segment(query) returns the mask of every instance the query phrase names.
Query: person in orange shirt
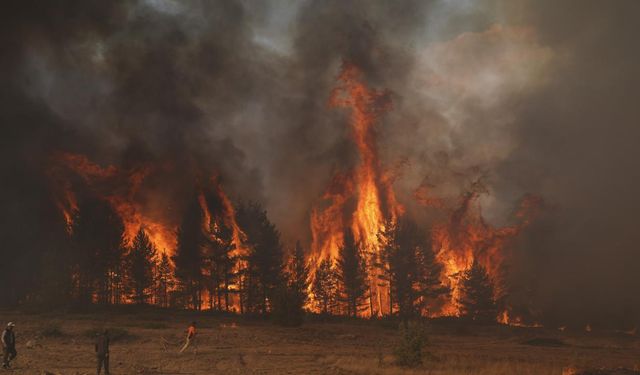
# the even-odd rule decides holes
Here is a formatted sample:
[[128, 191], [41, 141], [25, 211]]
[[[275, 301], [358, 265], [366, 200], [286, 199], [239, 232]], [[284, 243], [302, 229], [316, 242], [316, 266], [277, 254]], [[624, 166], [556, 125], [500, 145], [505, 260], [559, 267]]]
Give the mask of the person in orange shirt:
[[[179, 352], [180, 353], [184, 352], [193, 342], [195, 344], [194, 339], [195, 341], [196, 331], [196, 323], [194, 320], [189, 326], [187, 330], [187, 334], [186, 338], [185, 343]], [[196, 354], [197, 352], [197, 348], [194, 348], [195, 352]]]

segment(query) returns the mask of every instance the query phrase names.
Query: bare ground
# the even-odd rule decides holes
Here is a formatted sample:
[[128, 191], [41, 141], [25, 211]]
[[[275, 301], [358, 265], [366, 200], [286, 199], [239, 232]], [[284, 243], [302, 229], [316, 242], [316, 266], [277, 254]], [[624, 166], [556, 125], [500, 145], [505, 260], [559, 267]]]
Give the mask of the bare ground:
[[[145, 310], [138, 312], [75, 314], [0, 312], [1, 321], [16, 321], [18, 357], [8, 373], [36, 375], [47, 374], [95, 374], [92, 333], [105, 327], [112, 328], [114, 338], [111, 349], [111, 373], [116, 375], [133, 374], [426, 374], [434, 375], [457, 374], [499, 375], [506, 374], [528, 375], [571, 374], [570, 368], [617, 368], [640, 369], [640, 340], [634, 336], [611, 332], [562, 332], [537, 328], [495, 327], [468, 327], [452, 324], [430, 323], [429, 341], [424, 365], [416, 369], [404, 369], [394, 365], [393, 348], [398, 338], [397, 330], [390, 323], [370, 322], [310, 322], [299, 328], [282, 328], [260, 320], [254, 321], [232, 316], [196, 315], [186, 313]], [[190, 349], [181, 355], [177, 353], [187, 324], [194, 319], [199, 324], [197, 352]]]

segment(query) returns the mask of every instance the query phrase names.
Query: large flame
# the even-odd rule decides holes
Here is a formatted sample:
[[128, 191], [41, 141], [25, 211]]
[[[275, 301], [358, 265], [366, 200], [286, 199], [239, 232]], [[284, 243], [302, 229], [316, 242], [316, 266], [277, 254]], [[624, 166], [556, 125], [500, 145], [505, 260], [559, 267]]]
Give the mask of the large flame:
[[[323, 198], [331, 202], [324, 210], [314, 209], [311, 216], [312, 248], [314, 256], [319, 260], [329, 257], [336, 258], [343, 241], [343, 231], [347, 228], [352, 230], [357, 243], [366, 251], [369, 263], [373, 263], [379, 255], [381, 245], [379, 235], [388, 220], [394, 221], [402, 209], [397, 202], [388, 177], [382, 172], [377, 149], [375, 125], [380, 116], [392, 107], [387, 92], [368, 88], [362, 80], [362, 74], [354, 65], [344, 64], [338, 79], [338, 86], [333, 90], [330, 100], [330, 106], [350, 109], [349, 121], [352, 139], [358, 151], [360, 160], [354, 170], [335, 176]], [[371, 309], [364, 315], [385, 313], [388, 285], [381, 283], [377, 273], [382, 272], [374, 267], [368, 267], [371, 297], [376, 303], [376, 312]], [[350, 212], [345, 212], [350, 200], [355, 200], [355, 208]]]
[[[126, 170], [121, 170], [111, 165], [103, 167], [93, 162], [83, 155], [68, 153], [60, 153], [54, 158], [83, 179], [87, 186], [109, 202], [121, 218], [124, 225], [124, 239], [130, 245], [139, 229], [143, 228], [156, 248], [162, 252], [171, 254], [176, 247], [176, 228], [165, 220], [167, 218], [159, 217], [146, 210], [138, 194], [141, 185], [146, 176], [151, 172], [151, 167], [147, 166], [139, 167]], [[70, 184], [65, 181], [62, 197], [57, 200], [69, 225], [71, 225], [72, 212], [78, 209], [75, 194]]]
[[[311, 215], [312, 256], [316, 264], [328, 257], [336, 258], [343, 241], [343, 232], [346, 228], [352, 231], [356, 240], [368, 255], [368, 275], [370, 286], [370, 307], [363, 315], [381, 315], [389, 313], [388, 301], [389, 287], [383, 280], [380, 269], [373, 264], [380, 261], [381, 234], [387, 222], [394, 223], [403, 212], [403, 207], [397, 202], [392, 186], [393, 176], [382, 170], [377, 150], [375, 125], [380, 116], [392, 107], [386, 92], [368, 88], [360, 72], [354, 65], [344, 64], [330, 99], [330, 106], [350, 109], [349, 121], [351, 136], [359, 154], [359, 162], [354, 169], [337, 174], [331, 182], [323, 197], [324, 208], [314, 208]], [[460, 282], [463, 274], [475, 260], [485, 267], [494, 285], [497, 300], [504, 293], [502, 272], [507, 253], [507, 243], [529, 224], [533, 211], [539, 204], [538, 198], [528, 197], [523, 200], [521, 208], [516, 214], [518, 225], [496, 228], [486, 222], [482, 216], [478, 199], [486, 191], [479, 181], [460, 198], [455, 208], [450, 211], [446, 222], [434, 224], [431, 228], [433, 248], [437, 260], [443, 267], [441, 282], [450, 288], [451, 293], [439, 301], [439, 308], [428, 312], [432, 316], [460, 316]], [[418, 203], [445, 212], [449, 211], [445, 199], [431, 197], [431, 186], [423, 184], [416, 191], [414, 197]], [[499, 318], [506, 323], [515, 320], [509, 318], [509, 313], [506, 309]]]
[[[437, 260], [443, 265], [442, 282], [450, 288], [451, 293], [437, 315], [460, 316], [460, 307], [458, 303], [461, 296], [461, 277], [471, 266], [474, 261], [479, 262], [486, 270], [494, 286], [495, 296], [498, 301], [505, 291], [503, 273], [505, 261], [509, 258], [508, 251], [508, 242], [518, 235], [530, 222], [541, 203], [539, 197], [525, 196], [515, 216], [520, 221], [515, 225], [497, 228], [487, 223], [483, 218], [478, 199], [485, 190], [480, 183], [476, 182], [471, 189], [460, 198], [459, 205], [451, 214], [448, 223], [434, 225], [432, 229], [433, 245]], [[498, 319], [504, 323], [508, 323], [515, 320], [509, 318], [509, 314], [506, 309]]]
[[[139, 194], [141, 186], [144, 180], [154, 169], [150, 166], [146, 166], [123, 170], [110, 166], [103, 167], [93, 162], [83, 155], [68, 153], [58, 153], [55, 157], [55, 161], [78, 175], [93, 192], [110, 203], [123, 221], [125, 242], [130, 245], [139, 229], [143, 228], [158, 251], [171, 255], [174, 251], [177, 244], [175, 218], [169, 216], [166, 211], [161, 212], [150, 209], [145, 205], [146, 199]], [[211, 179], [211, 188], [221, 203], [222, 207], [221, 212], [215, 214], [219, 216], [213, 218], [207, 206], [204, 195], [200, 194], [199, 198], [203, 212], [203, 230], [209, 231], [211, 220], [221, 220], [233, 230], [234, 243], [236, 246], [235, 255], [239, 255], [243, 248], [242, 244], [244, 235], [236, 222], [234, 208], [230, 200], [224, 191], [218, 177], [214, 175]], [[58, 205], [64, 216], [69, 228], [71, 228], [74, 211], [78, 210], [76, 195], [71, 184], [64, 174], [53, 172], [49, 174], [54, 178]]]
[[214, 235], [211, 231], [213, 224], [218, 225], [224, 225], [232, 230], [232, 241], [235, 246], [231, 256], [240, 258], [248, 253], [245, 246], [246, 236], [236, 221], [236, 216], [235, 209], [230, 199], [223, 189], [218, 175], [213, 175], [210, 180], [211, 186], [216, 198], [221, 205], [220, 211], [213, 214], [210, 211], [209, 206], [205, 194], [201, 191], [198, 197], [199, 203], [203, 213], [203, 221], [202, 226], [204, 232], [209, 234]]

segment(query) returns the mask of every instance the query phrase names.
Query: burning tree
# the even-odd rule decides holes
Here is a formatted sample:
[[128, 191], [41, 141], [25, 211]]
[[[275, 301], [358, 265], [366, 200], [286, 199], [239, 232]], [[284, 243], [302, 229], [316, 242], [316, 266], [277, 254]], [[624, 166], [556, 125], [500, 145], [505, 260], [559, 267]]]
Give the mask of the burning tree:
[[[180, 196], [177, 211], [170, 205], [150, 203], [147, 194], [156, 191], [145, 183], [150, 175], [155, 182], [166, 177], [159, 166], [147, 161], [128, 163], [124, 166], [99, 166], [84, 155], [57, 152], [52, 158], [57, 164], [50, 176], [57, 184], [54, 194], [59, 208], [69, 226], [68, 233], [73, 239], [74, 251], [70, 253], [75, 298], [88, 302], [116, 303], [122, 301], [123, 277], [122, 243], [136, 247], [141, 230], [147, 236], [148, 244], [164, 254], [156, 268], [156, 302], [167, 306], [169, 294], [184, 297], [177, 305], [199, 309], [208, 302], [209, 308], [229, 311], [238, 307], [241, 313], [267, 313], [272, 311], [276, 289], [285, 287], [288, 306], [307, 305], [325, 313], [338, 311], [353, 316], [379, 316], [397, 314], [404, 320], [413, 315], [460, 316], [463, 288], [461, 276], [476, 262], [485, 269], [494, 291], [493, 299], [504, 290], [503, 272], [510, 242], [529, 222], [530, 216], [525, 209], [517, 214], [518, 224], [496, 228], [483, 220], [478, 197], [489, 192], [478, 179], [452, 206], [446, 198], [430, 197], [428, 186], [421, 186], [416, 193], [417, 202], [431, 206], [449, 219], [433, 222], [429, 228], [418, 227], [404, 212], [404, 207], [398, 203], [392, 186], [398, 174], [383, 166], [377, 146], [377, 126], [391, 105], [389, 92], [369, 87], [361, 71], [352, 64], [344, 63], [329, 101], [330, 107], [346, 109], [349, 134], [358, 156], [357, 164], [336, 173], [323, 196], [326, 204], [312, 208], [310, 254], [301, 255], [302, 246], [298, 245], [285, 275], [280, 233], [259, 203], [242, 204], [236, 211], [222, 188], [220, 176], [214, 172], [209, 180], [201, 178], [208, 173], [197, 167], [187, 173], [193, 184], [185, 208]], [[305, 258], [314, 259], [313, 282], [309, 287], [306, 279], [309, 272]], [[172, 287], [168, 273], [174, 266], [176, 285]], [[136, 301], [146, 300], [147, 290], [136, 294]], [[309, 290], [313, 295], [314, 306], [306, 302]], [[368, 309], [363, 308], [368, 297]]]
[[[325, 195], [331, 202], [330, 206], [321, 211], [313, 210], [311, 225], [313, 239], [312, 248], [315, 255], [322, 259], [330, 256], [337, 259], [340, 271], [341, 251], [352, 246], [346, 244], [344, 233], [348, 231], [360, 248], [363, 262], [370, 265], [363, 272], [369, 294], [369, 315], [382, 315], [387, 305], [384, 301], [388, 295], [388, 283], [386, 283], [379, 267], [373, 267], [380, 259], [381, 244], [378, 235], [383, 228], [387, 219], [394, 221], [402, 211], [402, 207], [397, 203], [391, 184], [392, 180], [382, 168], [379, 158], [376, 141], [376, 125], [378, 120], [391, 106], [388, 91], [371, 89], [366, 84], [359, 69], [352, 64], [344, 63], [338, 78], [338, 84], [332, 93], [329, 103], [331, 107], [349, 109], [349, 125], [352, 140], [357, 149], [361, 161], [354, 169], [337, 175]], [[351, 300], [350, 314], [356, 314]]]

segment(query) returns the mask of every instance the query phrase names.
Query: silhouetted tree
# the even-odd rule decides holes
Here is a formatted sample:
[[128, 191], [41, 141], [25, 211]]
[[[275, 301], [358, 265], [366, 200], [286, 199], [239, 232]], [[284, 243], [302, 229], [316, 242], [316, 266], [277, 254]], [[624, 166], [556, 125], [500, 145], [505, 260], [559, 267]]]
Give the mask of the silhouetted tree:
[[[14, 306], [19, 303], [36, 303], [47, 306], [68, 305], [71, 292], [71, 258], [66, 221], [55, 199], [57, 195], [52, 190], [49, 162], [53, 145], [49, 136], [59, 123], [51, 117], [51, 110], [41, 105], [34, 105], [28, 95], [11, 95], [12, 88], [4, 87], [3, 94], [4, 109], [1, 116], [4, 124], [12, 124], [3, 127], [0, 163], [0, 217], [2, 221], [0, 228], [0, 261], [2, 268], [0, 275], [0, 306], [5, 307]], [[25, 141], [35, 141], [32, 146], [25, 148]], [[6, 105], [9, 101], [17, 105]], [[45, 131], [40, 134], [37, 129]]]
[[312, 291], [316, 307], [324, 314], [328, 314], [332, 312], [335, 306], [337, 289], [337, 277], [333, 262], [331, 258], [325, 258], [320, 263], [315, 271], [312, 286]]
[[205, 240], [202, 228], [202, 211], [198, 199], [194, 196], [189, 203], [184, 214], [178, 229], [177, 238], [177, 245], [175, 254], [172, 258], [175, 266], [175, 275], [180, 289], [187, 299], [187, 303], [192, 309], [201, 310], [201, 293], [203, 277], [202, 273], [203, 263], [202, 246]]
[[417, 275], [417, 283], [415, 287], [419, 297], [416, 308], [417, 307], [421, 313], [429, 313], [432, 303], [442, 296], [448, 295], [450, 291], [448, 287], [442, 284], [441, 278], [443, 265], [438, 262], [432, 246], [431, 237], [422, 235], [416, 251], [416, 262], [419, 268]]
[[401, 219], [394, 223], [389, 223], [386, 225], [385, 244], [382, 251], [387, 261], [388, 265], [390, 285], [390, 308], [396, 305], [398, 309], [398, 314], [402, 320], [406, 321], [408, 317], [416, 313], [414, 304], [418, 297], [415, 287], [419, 276], [419, 266], [417, 260], [418, 238], [417, 228], [414, 223], [406, 219]]
[[397, 307], [399, 317], [406, 322], [411, 316], [418, 315], [427, 309], [430, 301], [447, 292], [447, 288], [442, 285], [440, 279], [441, 265], [436, 261], [430, 242], [426, 241], [424, 236], [418, 229], [414, 221], [404, 217], [394, 222], [388, 222], [381, 236], [383, 244], [382, 252], [390, 288], [390, 310], [393, 314], [393, 306]]
[[120, 217], [113, 209], [108, 201], [93, 197], [87, 197], [79, 202], [78, 209], [74, 216], [72, 229], [73, 241], [73, 271], [76, 284], [76, 294], [80, 303], [91, 303], [95, 291], [98, 302], [105, 304], [112, 302], [113, 288], [113, 279], [122, 260], [124, 252], [123, 239], [124, 226]]
[[468, 270], [464, 272], [461, 282], [461, 296], [459, 300], [462, 316], [469, 318], [475, 321], [487, 323], [495, 321], [497, 316], [497, 307], [494, 298], [494, 290], [493, 285], [484, 267], [477, 262], [475, 260], [472, 265]]
[[224, 296], [224, 307], [226, 311], [229, 311], [230, 302], [229, 301], [230, 287], [235, 278], [234, 267], [236, 261], [236, 257], [233, 253], [236, 247], [233, 241], [233, 230], [226, 225], [221, 218], [218, 223], [212, 222], [210, 231], [212, 235], [207, 239], [206, 248], [206, 260], [209, 276], [208, 282], [211, 298], [211, 308], [214, 302], [218, 310], [222, 310], [222, 299]]
[[[71, 295], [72, 280], [71, 267], [71, 239], [66, 222], [64, 220], [61, 212], [59, 216], [53, 215], [47, 231], [40, 232], [39, 241], [42, 241], [41, 252], [38, 257], [34, 262], [34, 270], [38, 277], [39, 285], [36, 291], [36, 302], [46, 307], [58, 307], [68, 305]], [[15, 278], [11, 283], [19, 283], [19, 279]], [[26, 292], [21, 291], [21, 294]]]
[[272, 312], [275, 322], [282, 325], [294, 326], [302, 324], [304, 313], [304, 308], [308, 299], [308, 288], [309, 268], [306, 262], [304, 251], [299, 241], [297, 241], [292, 254], [287, 263], [285, 277], [280, 287], [276, 289]]
[[156, 290], [155, 303], [163, 307], [169, 307], [169, 291], [173, 288], [174, 280], [173, 282], [172, 268], [168, 254], [162, 253], [156, 265], [155, 278]]
[[280, 285], [275, 288], [270, 298], [271, 312], [271, 316], [274, 322], [277, 324], [285, 326], [298, 326], [302, 324], [304, 315], [304, 311], [299, 302], [299, 296], [292, 285], [283, 281]]
[[151, 294], [151, 290], [154, 280], [154, 275], [153, 273], [155, 264], [156, 250], [142, 226], [137, 233], [127, 256], [128, 276], [128, 286], [136, 303], [141, 304], [146, 303], [148, 298]]
[[297, 241], [295, 245], [293, 253], [288, 264], [287, 277], [289, 281], [290, 288], [293, 290], [294, 304], [301, 309], [307, 304], [308, 300], [309, 278], [310, 269], [307, 263], [305, 253], [299, 241]]
[[246, 235], [246, 242], [249, 252], [244, 260], [246, 265], [243, 275], [244, 280], [242, 284], [243, 288], [242, 293], [244, 297], [245, 307], [248, 312], [258, 312], [267, 313], [269, 305], [269, 300], [275, 290], [283, 280], [283, 256], [279, 233], [275, 227], [268, 219], [266, 213], [258, 203], [240, 204], [237, 211], [237, 219], [238, 223]]
[[344, 242], [339, 251], [339, 257], [337, 261], [337, 279], [339, 280], [341, 295], [341, 300], [346, 303], [347, 311], [348, 316], [356, 317], [363, 300], [366, 296], [367, 289], [366, 280], [365, 261], [361, 250], [355, 240], [352, 232], [348, 229], [344, 234]]

